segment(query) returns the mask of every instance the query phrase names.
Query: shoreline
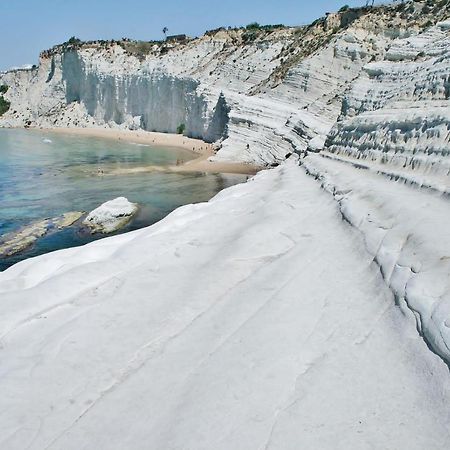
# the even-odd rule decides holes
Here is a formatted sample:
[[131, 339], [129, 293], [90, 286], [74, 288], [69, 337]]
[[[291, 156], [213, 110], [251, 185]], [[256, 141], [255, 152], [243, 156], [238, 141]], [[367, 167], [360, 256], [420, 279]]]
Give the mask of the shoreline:
[[26, 129], [59, 134], [69, 134], [81, 136], [103, 138], [126, 142], [176, 148], [181, 148], [197, 155], [194, 159], [185, 162], [179, 165], [163, 166], [147, 166], [137, 167], [130, 169], [122, 169], [107, 173], [104, 175], [117, 175], [158, 171], [166, 171], [182, 173], [191, 172], [222, 173], [254, 175], [264, 168], [255, 165], [239, 162], [232, 162], [210, 161], [209, 158], [215, 154], [212, 144], [207, 143], [199, 139], [190, 138], [183, 135], [157, 132], [151, 132], [143, 130], [123, 130], [111, 128], [28, 128]]

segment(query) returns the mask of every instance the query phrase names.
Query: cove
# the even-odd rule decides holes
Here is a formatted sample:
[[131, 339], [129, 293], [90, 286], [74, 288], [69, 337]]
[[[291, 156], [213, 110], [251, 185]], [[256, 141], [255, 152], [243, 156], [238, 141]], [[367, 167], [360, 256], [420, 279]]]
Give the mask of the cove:
[[[102, 203], [123, 195], [140, 206], [139, 212], [128, 225], [117, 233], [122, 233], [150, 225], [160, 220], [179, 206], [208, 200], [221, 190], [232, 185], [246, 180], [247, 175], [191, 173], [176, 173], [164, 170], [152, 172], [126, 174], [126, 170], [144, 166], [168, 166], [193, 159], [196, 155], [184, 149], [161, 147], [87, 136], [58, 134], [45, 131], [14, 129], [0, 129], [0, 239], [15, 233], [34, 222], [47, 218], [59, 216], [69, 211], [90, 211]], [[34, 245], [21, 252], [9, 257], [0, 258], [0, 270], [4, 270], [18, 261], [59, 249], [81, 245], [106, 236], [101, 234], [92, 234], [78, 223], [59, 231], [56, 230], [37, 240]], [[112, 176], [102, 175], [123, 170], [125, 174]]]

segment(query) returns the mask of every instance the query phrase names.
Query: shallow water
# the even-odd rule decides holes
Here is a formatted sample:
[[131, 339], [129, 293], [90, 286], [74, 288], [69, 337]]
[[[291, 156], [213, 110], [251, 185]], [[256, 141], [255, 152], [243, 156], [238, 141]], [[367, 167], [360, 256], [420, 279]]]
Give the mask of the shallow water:
[[[181, 205], [208, 200], [224, 188], [246, 180], [246, 175], [156, 172], [109, 176], [98, 176], [99, 171], [107, 172], [111, 170], [137, 167], [145, 165], [172, 165], [178, 160], [186, 161], [193, 158], [192, 153], [182, 149], [160, 148], [105, 139], [37, 131], [0, 129], [0, 237], [15, 231], [39, 219], [54, 217], [69, 211], [90, 211], [102, 203], [119, 196], [124, 196], [140, 205], [139, 213], [121, 232], [129, 231], [153, 224]], [[50, 251], [87, 243], [105, 235], [92, 235], [77, 224], [68, 228], [41, 238], [32, 248], [8, 258], [0, 258], [0, 271], [18, 261]]]

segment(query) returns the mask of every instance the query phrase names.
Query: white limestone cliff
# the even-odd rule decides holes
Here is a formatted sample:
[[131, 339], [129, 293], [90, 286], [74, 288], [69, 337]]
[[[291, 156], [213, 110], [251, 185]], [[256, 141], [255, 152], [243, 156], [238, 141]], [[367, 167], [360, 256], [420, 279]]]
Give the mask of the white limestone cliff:
[[[202, 138], [210, 142], [219, 141], [221, 146], [216, 158], [264, 164], [282, 161], [289, 152], [306, 150], [311, 140], [314, 148], [322, 147], [329, 132], [338, 120], [359, 108], [357, 96], [367, 93], [374, 99], [365, 101], [363, 107], [368, 110], [375, 110], [381, 100], [365, 80], [379, 77], [377, 71], [385, 71], [384, 81], [396, 76], [396, 67], [412, 67], [411, 74], [421, 69], [424, 79], [437, 76], [436, 86], [442, 97], [448, 88], [445, 54], [448, 36], [445, 19], [449, 13], [448, 2], [431, 10], [422, 2], [411, 2], [390, 7], [351, 10], [337, 14], [331, 14], [307, 27], [265, 30], [219, 30], [182, 44], [155, 44], [142, 53], [138, 53], [139, 45], [128, 42], [63, 45], [41, 54], [39, 67], [33, 69], [8, 72], [0, 77], [0, 82], [10, 86], [7, 95], [12, 104], [9, 112], [0, 119], [0, 126], [105, 126], [146, 129], [152, 131], [174, 132], [181, 123], [185, 124], [187, 135]], [[438, 98], [418, 94], [411, 99], [406, 85], [396, 94], [398, 101], [421, 99], [426, 110], [428, 101]], [[435, 126], [446, 126], [438, 117]], [[439, 57], [442, 61], [437, 65], [433, 64]], [[430, 26], [440, 20], [440, 26]], [[355, 94], [347, 95], [351, 88]]]

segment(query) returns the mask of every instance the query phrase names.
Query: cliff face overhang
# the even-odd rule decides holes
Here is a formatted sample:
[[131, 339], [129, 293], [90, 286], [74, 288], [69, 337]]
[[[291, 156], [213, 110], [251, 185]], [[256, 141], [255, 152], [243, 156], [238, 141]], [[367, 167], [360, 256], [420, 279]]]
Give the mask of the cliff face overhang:
[[77, 51], [69, 51], [62, 55], [62, 79], [65, 85], [66, 104], [74, 102], [81, 103], [85, 106], [88, 114], [96, 119], [107, 123], [112, 122], [120, 125], [132, 117], [140, 128], [149, 131], [176, 133], [180, 125], [184, 125], [186, 134], [191, 137], [200, 138], [210, 143], [225, 137], [228, 120], [228, 108], [223, 95], [218, 97], [216, 106], [208, 112], [208, 104], [204, 96], [198, 92], [199, 82], [190, 78], [175, 77], [163, 72], [155, 73], [140, 70], [138, 74], [120, 75], [111, 75], [89, 70]]
[[220, 91], [206, 94], [200, 88], [200, 82], [191, 77], [181, 76], [162, 70], [154, 70], [144, 67], [119, 73], [92, 67], [89, 57], [74, 49], [70, 49], [61, 53], [42, 58], [38, 68], [9, 72], [0, 75], [0, 80], [12, 87], [12, 101], [19, 112], [15, 118], [7, 117], [3, 122], [3, 126], [79, 126], [106, 125], [160, 132], [177, 133], [181, 124], [185, 134], [190, 137], [199, 138], [212, 143], [226, 138], [228, 126], [230, 108], [224, 96]]

